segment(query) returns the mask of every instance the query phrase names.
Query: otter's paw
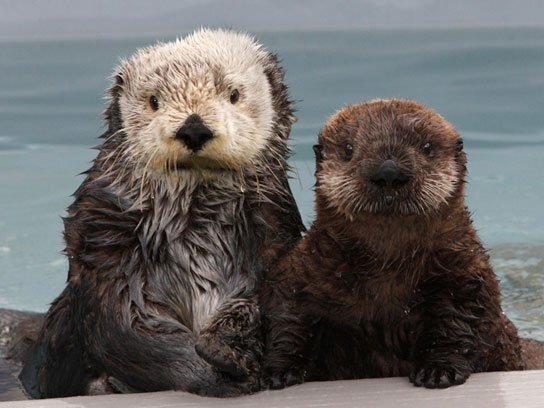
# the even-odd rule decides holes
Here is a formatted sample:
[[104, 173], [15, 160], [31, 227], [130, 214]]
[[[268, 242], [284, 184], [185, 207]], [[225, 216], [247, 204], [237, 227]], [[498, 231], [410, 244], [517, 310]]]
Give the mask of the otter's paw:
[[247, 377], [256, 376], [260, 369], [260, 363], [263, 347], [260, 334], [260, 316], [258, 307], [253, 299], [237, 299], [223, 306], [221, 310], [209, 325], [202, 330], [195, 344], [195, 350], [200, 357], [220, 371], [235, 377]]
[[234, 346], [227, 344], [222, 336], [213, 335], [215, 333], [205, 332], [199, 337], [195, 345], [195, 349], [198, 355], [218, 370], [226, 373], [234, 377], [248, 377], [256, 376], [260, 369], [259, 361], [261, 352], [260, 344], [255, 338], [254, 344], [241, 344]]
[[424, 367], [416, 369], [410, 374], [409, 379], [415, 386], [419, 387], [423, 386], [427, 388], [447, 388], [451, 386], [463, 384], [468, 378], [471, 372], [467, 369], [458, 369], [451, 367], [446, 368], [440, 367]]
[[110, 376], [107, 378], [107, 382], [112, 389], [114, 393], [128, 394], [131, 393], [137, 393], [138, 391], [114, 377]]
[[237, 357], [233, 349], [228, 345], [208, 333], [206, 333], [199, 337], [195, 345], [195, 349], [198, 355], [210, 364], [219, 370], [235, 376], [244, 376], [244, 370], [238, 366]]
[[294, 385], [303, 383], [305, 378], [305, 373], [303, 370], [299, 370], [293, 369], [282, 373], [278, 373], [264, 376], [263, 384], [265, 389], [271, 389], [275, 390], [282, 389]]
[[217, 398], [236, 397], [251, 394], [260, 391], [260, 383], [258, 377], [251, 377], [237, 380], [226, 374], [221, 373], [219, 377], [223, 379], [209, 384], [201, 382], [194, 388], [186, 390], [192, 393], [204, 396]]

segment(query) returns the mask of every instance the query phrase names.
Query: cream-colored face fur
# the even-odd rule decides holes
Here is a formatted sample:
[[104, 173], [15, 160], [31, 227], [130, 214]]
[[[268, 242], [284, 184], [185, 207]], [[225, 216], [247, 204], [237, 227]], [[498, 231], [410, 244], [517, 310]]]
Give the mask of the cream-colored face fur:
[[[248, 35], [231, 31], [203, 29], [188, 36], [169, 43], [163, 43], [141, 50], [120, 66], [115, 75], [120, 86], [119, 101], [124, 131], [127, 136], [124, 156], [145, 172], [159, 174], [176, 174], [178, 168], [207, 172], [219, 170], [239, 170], [255, 161], [266, 146], [272, 130], [274, 115], [270, 85], [264, 71], [270, 55]], [[183, 142], [175, 138], [176, 133], [191, 114], [198, 114], [215, 136], [196, 153], [188, 149]], [[239, 93], [239, 99], [232, 104], [231, 94], [236, 89]], [[158, 108], [149, 101], [153, 95], [158, 102]]]

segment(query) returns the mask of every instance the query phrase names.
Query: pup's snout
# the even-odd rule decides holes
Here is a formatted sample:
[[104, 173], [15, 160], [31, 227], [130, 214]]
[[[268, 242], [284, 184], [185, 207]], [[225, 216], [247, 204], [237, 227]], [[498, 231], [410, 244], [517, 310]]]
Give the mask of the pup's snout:
[[176, 132], [176, 138], [184, 143], [188, 148], [194, 152], [201, 150], [207, 141], [208, 141], [214, 137], [213, 133], [203, 122], [201, 117], [196, 114], [191, 114], [186, 120], [180, 129]]
[[382, 163], [380, 167], [369, 177], [370, 182], [380, 187], [384, 187], [395, 188], [400, 187], [405, 184], [410, 180], [411, 176], [409, 172], [405, 169], [399, 166], [392, 160], [388, 159]]

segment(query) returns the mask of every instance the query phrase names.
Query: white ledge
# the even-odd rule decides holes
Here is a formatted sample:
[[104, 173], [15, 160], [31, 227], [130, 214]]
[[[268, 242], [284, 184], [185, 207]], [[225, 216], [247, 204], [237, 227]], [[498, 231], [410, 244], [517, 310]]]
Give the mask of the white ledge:
[[532, 371], [473, 374], [466, 384], [442, 390], [435, 390], [416, 388], [409, 383], [407, 378], [366, 379], [362, 380], [308, 383], [279, 391], [265, 391], [249, 396], [225, 399], [207, 398], [175, 391], [151, 393], [97, 396], [25, 401], [0, 402], [0, 406], [18, 407], [93, 408], [143, 407], [210, 408], [292, 408], [320, 407], [343, 408], [380, 408], [384, 407], [405, 408], [493, 407], [538, 408], [544, 407], [544, 370]]

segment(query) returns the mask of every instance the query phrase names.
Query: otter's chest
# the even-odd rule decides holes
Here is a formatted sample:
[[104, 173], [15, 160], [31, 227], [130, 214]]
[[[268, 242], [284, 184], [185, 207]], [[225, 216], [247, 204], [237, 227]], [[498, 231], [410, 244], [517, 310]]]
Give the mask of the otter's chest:
[[197, 333], [214, 314], [224, 301], [236, 293], [242, 293], [252, 289], [256, 282], [253, 257], [255, 241], [252, 236], [251, 221], [243, 195], [220, 195], [203, 193], [196, 193], [191, 197], [189, 205], [181, 202], [174, 213], [167, 221], [160, 218], [154, 243], [157, 249], [157, 262], [153, 262], [152, 283], [150, 287], [154, 297], [173, 311], [177, 319]]
[[423, 320], [418, 305], [421, 301], [421, 293], [410, 277], [409, 271], [404, 274], [396, 270], [385, 270], [379, 275], [362, 281], [359, 289], [359, 296], [360, 316], [359, 325], [365, 336], [369, 350], [378, 350], [386, 356], [388, 355], [395, 359], [408, 360], [412, 353], [423, 324]]
[[334, 267], [334, 273], [323, 274], [324, 281], [313, 285], [325, 287], [327, 294], [344, 306], [338, 313], [349, 318], [352, 322], [381, 320], [399, 320], [410, 314], [413, 306], [418, 300], [419, 292], [414, 282], [410, 279], [411, 273], [404, 273], [400, 270], [384, 268], [374, 265], [366, 260], [361, 261], [355, 260]]
[[[388, 337], [392, 332], [399, 331], [395, 336], [407, 337], [419, 320], [417, 304], [419, 303], [421, 294], [415, 281], [413, 271], [398, 268], [384, 267], [383, 264], [376, 265], [369, 259], [354, 259], [339, 265], [334, 269], [334, 273], [326, 273], [326, 281], [318, 287], [324, 286], [331, 299], [331, 304], [339, 304], [338, 309], [333, 311], [339, 321], [362, 327], [369, 336]], [[405, 336], [402, 332], [406, 332]]]

